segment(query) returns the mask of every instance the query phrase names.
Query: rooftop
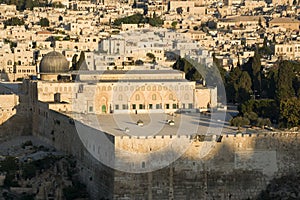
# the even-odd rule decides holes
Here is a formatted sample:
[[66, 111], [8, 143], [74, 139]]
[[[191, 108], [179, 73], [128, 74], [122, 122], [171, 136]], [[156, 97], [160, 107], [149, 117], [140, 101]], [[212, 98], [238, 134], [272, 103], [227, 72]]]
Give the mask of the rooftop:
[[284, 17], [286, 18], [274, 18], [274, 19], [269, 22], [271, 23], [300, 23], [300, 21], [296, 19], [290, 18]]
[[[112, 114], [94, 115], [90, 114], [86, 115], [82, 114], [74, 114], [75, 119], [94, 128], [115, 136], [123, 136], [142, 137], [178, 135], [208, 135], [229, 134], [233, 134], [237, 129], [234, 127], [229, 126], [230, 114], [226, 114], [225, 112], [219, 112], [212, 115], [213, 116], [196, 113], [184, 113], [172, 115], [161, 113], [139, 114]], [[175, 126], [170, 126], [167, 122], [167, 120], [175, 120]], [[143, 126], [139, 126], [136, 124], [138, 120], [142, 120], [144, 124]], [[124, 130], [129, 128], [129, 132]], [[221, 119], [225, 117], [225, 121]]]

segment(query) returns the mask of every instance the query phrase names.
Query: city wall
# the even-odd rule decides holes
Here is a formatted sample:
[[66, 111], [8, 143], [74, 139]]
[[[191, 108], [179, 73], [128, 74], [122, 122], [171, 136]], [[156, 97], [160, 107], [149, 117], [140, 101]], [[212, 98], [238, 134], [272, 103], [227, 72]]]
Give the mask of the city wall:
[[[141, 174], [133, 174], [117, 171], [115, 173], [115, 182], [114, 199], [121, 199], [125, 198], [134, 199], [229, 199], [255, 199], [272, 179], [288, 175], [295, 174], [300, 167], [300, 133], [274, 132], [267, 133], [248, 135], [224, 135], [219, 143], [215, 140], [207, 141], [193, 141], [187, 151], [176, 161], [167, 167], [153, 172]], [[135, 149], [134, 143], [139, 145], [141, 139], [124, 137], [119, 140], [128, 140], [120, 142], [116, 139], [116, 144], [121, 143], [122, 147], [128, 150]], [[143, 151], [153, 144], [156, 145], [163, 139], [161, 137], [154, 142], [149, 142], [143, 141], [146, 147], [141, 148]], [[168, 140], [171, 137], [165, 136], [164, 139]], [[123, 144], [128, 143], [128, 146]]]
[[30, 110], [30, 106], [29, 108], [27, 103], [26, 105], [28, 99], [24, 96], [20, 96], [10, 93], [12, 94], [0, 94], [0, 140], [3, 140], [12, 138], [16, 136], [25, 135], [30, 135], [31, 133], [32, 126], [31, 125], [32, 118]]
[[[89, 137], [77, 135], [76, 123], [80, 123], [65, 115], [48, 109], [47, 104], [39, 103], [33, 115], [33, 134], [46, 140], [58, 149], [77, 157], [81, 172], [82, 181], [87, 184], [92, 199], [100, 199], [104, 197], [112, 199], [239, 199], [256, 198], [272, 179], [296, 173], [300, 168], [300, 133], [292, 132], [269, 132], [257, 134], [251, 134], [223, 135], [222, 138], [215, 136], [203, 140], [199, 140], [192, 136], [161, 136], [145, 138], [141, 137], [117, 136], [108, 136], [114, 145], [114, 150], [108, 150], [116, 155], [107, 155], [129, 164], [133, 163], [131, 170], [140, 169], [152, 163], [145, 158], [141, 158], [138, 154], [156, 152], [163, 146], [169, 145], [175, 139], [189, 142], [189, 146], [180, 158], [166, 167], [147, 173], [129, 173], [111, 169], [98, 162], [96, 157], [106, 153], [102, 151], [96, 139], [100, 132], [86, 125], [82, 126], [86, 133], [91, 133]], [[136, 157], [123, 155], [124, 150], [137, 153]], [[172, 145], [173, 151], [178, 150]]]
[[[79, 172], [81, 181], [86, 185], [91, 199], [111, 199], [113, 192], [113, 177], [114, 171], [97, 161], [88, 151], [77, 132], [75, 122], [74, 120], [66, 115], [48, 109], [48, 104], [39, 102], [33, 113], [33, 134], [46, 142], [52, 145], [59, 150], [73, 156], [78, 160], [77, 165]], [[98, 131], [91, 128], [78, 122], [76, 122], [86, 128], [88, 133], [97, 134]]]

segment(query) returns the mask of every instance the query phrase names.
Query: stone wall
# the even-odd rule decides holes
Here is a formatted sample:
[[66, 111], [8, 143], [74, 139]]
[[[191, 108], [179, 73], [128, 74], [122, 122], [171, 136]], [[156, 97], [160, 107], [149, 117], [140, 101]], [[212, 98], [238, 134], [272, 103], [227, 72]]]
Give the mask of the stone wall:
[[16, 136], [23, 135], [27, 135], [31, 134], [31, 128], [32, 130], [31, 121], [31, 107], [29, 107], [27, 103], [28, 99], [25, 95], [21, 95], [19, 96], [15, 94], [11, 93], [12, 94], [0, 94], [0, 139], [3, 140], [11, 138]]
[[[161, 146], [167, 145], [175, 138], [188, 141], [190, 145], [180, 158], [168, 166], [152, 172], [144, 173], [128, 173], [111, 169], [96, 161], [105, 152], [101, 152], [100, 143], [97, 139], [98, 135], [103, 133], [79, 122], [74, 120], [66, 115], [48, 109], [48, 105], [40, 102], [33, 113], [33, 134], [53, 144], [58, 149], [77, 157], [82, 181], [87, 185], [92, 199], [108, 198], [112, 199], [240, 199], [255, 198], [263, 190], [272, 179], [295, 173], [300, 169], [300, 133], [284, 132], [270, 132], [248, 135], [223, 135], [222, 140], [214, 135], [210, 140], [200, 141], [191, 136], [159, 136], [155, 138], [130, 137], [126, 136], [120, 137], [108, 137], [114, 145], [114, 155], [107, 155], [129, 163], [139, 163], [139, 169], [144, 161], [146, 165], [151, 164], [145, 157], [142, 161], [140, 156], [124, 156], [122, 150], [130, 151], [138, 153], [146, 153], [159, 150]], [[75, 124], [81, 124], [82, 131], [88, 134], [81, 135], [77, 133], [78, 128]]]
[[[113, 191], [113, 170], [112, 170], [96, 160], [91, 153], [88, 152], [78, 134], [76, 129], [75, 121], [71, 118], [61, 113], [54, 111], [48, 109], [48, 104], [39, 102], [34, 110], [33, 115], [33, 134], [41, 139], [46, 142], [52, 145], [59, 150], [74, 156], [78, 160], [77, 165], [79, 172], [81, 181], [87, 185], [87, 189], [90, 195], [90, 199], [101, 199], [112, 198]], [[83, 125], [88, 131], [97, 134], [98, 131], [91, 128], [87, 126]], [[80, 122], [76, 122], [76, 123], [80, 124]]]
[[210, 141], [211, 150], [205, 154], [201, 153], [202, 147], [209, 144], [205, 142], [194, 141], [194, 142], [183, 156], [172, 164], [160, 170], [148, 173], [138, 174], [134, 174], [117, 171], [115, 172], [114, 195], [115, 199], [185, 199], [252, 199], [258, 196], [272, 179], [287, 175], [294, 174], [300, 169], [300, 133], [282, 133], [270, 133], [255, 135], [237, 135], [223, 136], [221, 142]]

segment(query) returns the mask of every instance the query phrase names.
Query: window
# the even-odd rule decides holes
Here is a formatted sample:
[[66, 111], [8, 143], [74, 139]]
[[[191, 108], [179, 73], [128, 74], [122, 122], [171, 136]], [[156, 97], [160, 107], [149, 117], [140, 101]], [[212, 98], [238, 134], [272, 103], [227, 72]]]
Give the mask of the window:
[[177, 104], [173, 104], [173, 109], [177, 109]]
[[145, 106], [143, 104], [139, 104], [139, 109], [145, 109]]
[[93, 112], [93, 106], [89, 106], [89, 112]]
[[136, 109], [136, 104], [132, 104], [132, 109]]
[[149, 109], [153, 109], [153, 104], [149, 104]]
[[122, 95], [119, 95], [118, 98], [119, 101], [122, 101], [123, 100]]
[[153, 94], [152, 96], [152, 100], [156, 100], [156, 94]]
[[185, 100], [189, 100], [189, 95], [187, 94], [185, 94], [184, 97]]
[[140, 100], [140, 95], [138, 94], [136, 94], [135, 99], [136, 100], [138, 100], [136, 101]]
[[168, 104], [166, 104], [165, 107], [166, 109], [170, 109], [170, 105]]
[[127, 104], [123, 104], [122, 107], [123, 110], [127, 110], [128, 109], [128, 105]]
[[119, 110], [119, 105], [117, 105], [119, 104], [115, 105], [115, 110]]
[[189, 109], [192, 109], [193, 108], [193, 104], [191, 103], [189, 103], [188, 106]]

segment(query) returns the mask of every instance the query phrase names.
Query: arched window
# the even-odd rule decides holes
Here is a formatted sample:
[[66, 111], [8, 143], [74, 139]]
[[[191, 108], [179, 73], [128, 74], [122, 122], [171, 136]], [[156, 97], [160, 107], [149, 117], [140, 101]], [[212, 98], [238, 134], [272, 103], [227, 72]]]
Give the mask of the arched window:
[[138, 94], [135, 95], [135, 100], [138, 100], [136, 101], [140, 100], [140, 95]]
[[10, 60], [8, 60], [7, 63], [7, 65], [12, 65], [12, 61]]
[[122, 95], [119, 95], [118, 98], [119, 101], [122, 101], [123, 99]]
[[185, 94], [184, 97], [185, 100], [189, 100], [189, 95], [187, 94]]
[[156, 100], [156, 94], [153, 94], [152, 96], [152, 100]]

